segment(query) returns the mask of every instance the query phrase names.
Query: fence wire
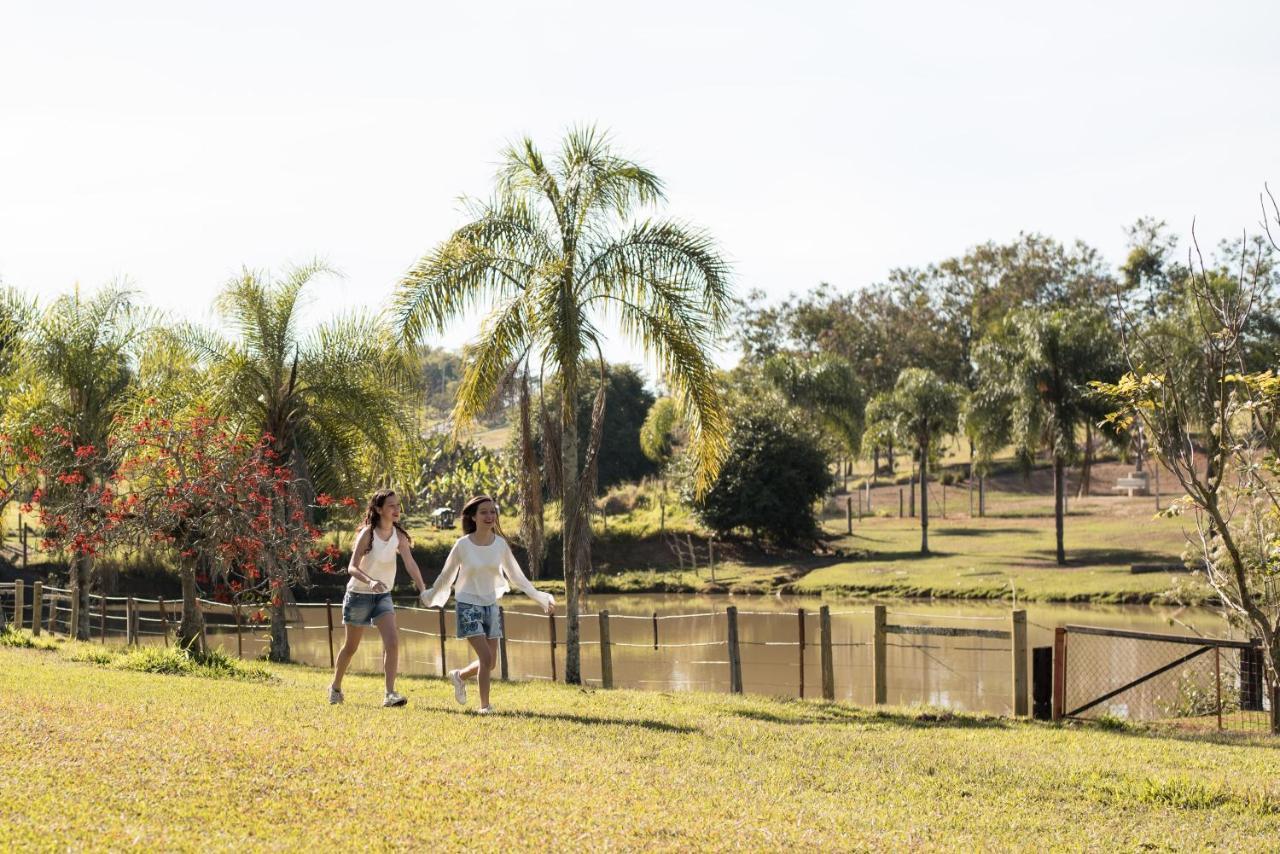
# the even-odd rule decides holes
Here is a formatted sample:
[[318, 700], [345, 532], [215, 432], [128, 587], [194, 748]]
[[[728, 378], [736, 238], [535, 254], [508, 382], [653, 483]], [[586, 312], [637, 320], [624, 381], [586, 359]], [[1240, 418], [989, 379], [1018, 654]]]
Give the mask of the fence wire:
[[1093, 720], [1116, 718], [1130, 721], [1159, 722], [1193, 730], [1268, 731], [1270, 705], [1260, 651], [1138, 638], [1087, 634], [1068, 630], [1066, 638], [1064, 716]]

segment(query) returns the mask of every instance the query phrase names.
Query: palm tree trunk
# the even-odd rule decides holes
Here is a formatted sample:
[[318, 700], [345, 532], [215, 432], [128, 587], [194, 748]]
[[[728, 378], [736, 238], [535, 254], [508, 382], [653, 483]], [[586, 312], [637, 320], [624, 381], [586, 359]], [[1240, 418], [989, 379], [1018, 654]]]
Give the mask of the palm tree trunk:
[[589, 536], [589, 526], [582, 526], [581, 521], [583, 515], [579, 493], [578, 432], [576, 405], [577, 389], [565, 381], [562, 390], [561, 410], [562, 432], [561, 450], [562, 534], [562, 555], [566, 595], [566, 644], [565, 683], [570, 684], [581, 684], [578, 614], [579, 610], [579, 572], [580, 537]]
[[913, 456], [912, 463], [912, 468], [909, 482], [910, 484], [910, 493], [909, 510], [912, 517], [916, 516], [916, 462]]
[[1057, 564], [1062, 565], [1066, 564], [1064, 544], [1065, 462], [1062, 456], [1055, 454], [1054, 461], [1054, 486], [1056, 545]]
[[198, 596], [195, 579], [195, 566], [185, 563], [179, 567], [182, 591], [182, 614], [178, 632], [178, 645], [182, 648], [203, 653], [206, 649], [203, 619], [197, 600]]
[[1089, 494], [1091, 487], [1091, 471], [1094, 453], [1093, 431], [1091, 423], [1086, 422], [1085, 452], [1082, 464], [1081, 481], [1078, 491], [1077, 498], [1084, 498]]
[[928, 522], [929, 518], [928, 505], [928, 460], [929, 442], [927, 438], [921, 441], [920, 450], [920, 488], [921, 554], [929, 555], [928, 538]]

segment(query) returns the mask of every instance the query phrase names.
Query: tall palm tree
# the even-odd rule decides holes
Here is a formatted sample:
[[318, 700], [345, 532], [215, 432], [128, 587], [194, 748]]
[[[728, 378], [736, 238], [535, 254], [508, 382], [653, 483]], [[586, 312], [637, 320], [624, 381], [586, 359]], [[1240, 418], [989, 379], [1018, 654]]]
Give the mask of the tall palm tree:
[[962, 389], [957, 385], [945, 382], [937, 373], [925, 368], [906, 368], [900, 372], [893, 390], [876, 395], [867, 407], [868, 431], [873, 438], [894, 432], [904, 443], [913, 444], [919, 458], [921, 495], [920, 504], [921, 554], [929, 554], [928, 537], [929, 518], [928, 497], [929, 458], [936, 441], [956, 431], [959, 417]]
[[1029, 460], [1041, 447], [1048, 450], [1053, 460], [1056, 561], [1065, 566], [1064, 532], [1066, 467], [1077, 455], [1075, 435], [1082, 426], [1100, 421], [1106, 414], [1104, 402], [1088, 387], [1091, 380], [1113, 381], [1121, 375], [1119, 338], [1103, 311], [1092, 307], [1052, 308], [1028, 308], [1011, 314], [977, 352], [980, 391], [993, 401], [1004, 400], [1012, 435]]
[[550, 163], [528, 137], [503, 152], [495, 195], [488, 202], [468, 202], [469, 221], [412, 267], [402, 280], [393, 308], [401, 334], [410, 340], [441, 331], [483, 304], [490, 308], [477, 337], [467, 350], [466, 372], [454, 407], [455, 429], [469, 423], [485, 408], [509, 371], [558, 374], [560, 394], [557, 430], [559, 463], [548, 466], [560, 491], [568, 623], [566, 681], [580, 683], [578, 628], [579, 598], [590, 540], [588, 500], [599, 446], [605, 382], [597, 396], [585, 465], [579, 471], [576, 401], [581, 382], [594, 361], [603, 372], [604, 323], [615, 323], [657, 361], [679, 399], [697, 452], [699, 485], [709, 486], [726, 447], [726, 421], [714, 381], [710, 349], [725, 320], [730, 304], [729, 269], [707, 233], [667, 219], [634, 219], [637, 209], [663, 200], [663, 183], [645, 167], [614, 154], [608, 137], [592, 128], [570, 130]]
[[[289, 269], [280, 280], [247, 269], [226, 284], [216, 303], [219, 316], [238, 336], [230, 339], [211, 331], [187, 327], [181, 334], [207, 365], [217, 410], [243, 420], [243, 427], [271, 435], [274, 449], [311, 493], [350, 493], [377, 483], [393, 483], [400, 479], [398, 450], [411, 434], [412, 377], [403, 351], [395, 345], [389, 331], [371, 314], [342, 316], [321, 325], [308, 334], [301, 329], [300, 302], [304, 288], [317, 275], [328, 270], [319, 262]], [[273, 608], [271, 660], [289, 660], [289, 647], [282, 604]]]
[[[51, 302], [29, 329], [22, 350], [22, 378], [14, 414], [32, 424], [58, 424], [71, 431], [71, 441], [77, 446], [105, 447], [113, 426], [113, 419], [124, 404], [136, 375], [137, 352], [152, 315], [136, 304], [134, 293], [125, 286], [112, 284], [85, 298], [78, 289]], [[93, 559], [83, 555], [71, 561], [70, 584], [74, 595], [79, 597], [81, 614], [88, 613], [89, 592], [93, 574]], [[100, 486], [113, 472], [99, 470], [88, 473]], [[79, 637], [88, 638], [88, 620], [80, 621]]]

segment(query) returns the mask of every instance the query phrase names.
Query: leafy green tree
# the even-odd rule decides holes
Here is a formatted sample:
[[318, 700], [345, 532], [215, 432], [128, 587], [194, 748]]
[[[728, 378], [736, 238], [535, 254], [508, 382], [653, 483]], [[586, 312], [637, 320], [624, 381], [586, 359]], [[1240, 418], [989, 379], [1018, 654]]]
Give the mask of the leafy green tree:
[[[23, 335], [17, 385], [5, 409], [6, 433], [17, 438], [48, 425], [56, 425], [70, 432], [67, 439], [76, 447], [105, 448], [112, 433], [114, 419], [126, 401], [136, 374], [136, 356], [152, 316], [136, 304], [133, 292], [122, 286], [110, 285], [85, 298], [79, 290], [56, 299], [37, 315]], [[88, 613], [90, 587], [94, 582], [94, 557], [89, 554], [78, 554], [71, 560], [70, 583], [74, 595], [79, 596], [82, 613]], [[84, 487], [48, 486], [49, 490], [102, 487], [114, 472], [100, 465], [88, 467]], [[80, 636], [87, 639], [87, 621], [80, 624]], [[109, 460], [109, 456], [99, 454], [94, 460]]]
[[828, 459], [816, 437], [793, 417], [762, 410], [749, 411], [735, 420], [729, 436], [729, 452], [714, 484], [704, 496], [694, 499], [693, 505], [702, 522], [721, 535], [745, 528], [754, 539], [766, 538], [787, 545], [814, 538], [817, 528], [812, 507], [831, 485]]
[[[608, 405], [604, 412], [601, 445], [609, 451], [597, 459], [597, 481], [595, 493], [599, 494], [615, 484], [638, 480], [656, 473], [656, 467], [641, 448], [640, 433], [646, 417], [655, 399], [653, 393], [645, 387], [643, 378], [629, 365], [609, 365], [606, 370]], [[580, 436], [590, 431], [592, 408], [599, 384], [598, 376], [585, 380], [579, 393], [578, 428]], [[579, 466], [585, 466], [587, 450], [584, 446], [579, 457]]]
[[[271, 437], [271, 450], [293, 470], [306, 504], [320, 493], [350, 495], [367, 491], [373, 484], [388, 484], [406, 493], [416, 472], [405, 471], [402, 449], [412, 434], [413, 383], [406, 360], [387, 329], [371, 315], [357, 314], [330, 320], [306, 334], [301, 328], [301, 299], [307, 283], [326, 269], [318, 263], [292, 268], [279, 280], [248, 270], [226, 284], [215, 305], [222, 320], [236, 333], [234, 338], [191, 327], [181, 329], [181, 337], [195, 351], [207, 373], [215, 412], [244, 420], [244, 429]], [[273, 604], [271, 660], [286, 661], [289, 657], [288, 635], [284, 628], [284, 604]]]
[[943, 437], [956, 432], [962, 391], [958, 385], [946, 382], [934, 372], [923, 368], [907, 368], [901, 372], [891, 392], [883, 392], [873, 398], [868, 407], [869, 432], [873, 437], [893, 433], [901, 441], [914, 447], [919, 459], [921, 492], [920, 509], [921, 539], [921, 554], [929, 554], [928, 537], [929, 516], [928, 503], [928, 478], [930, 455], [937, 450], [937, 444]]
[[454, 409], [456, 427], [470, 423], [488, 407], [510, 372], [541, 377], [544, 368], [554, 374], [563, 390], [548, 463], [561, 499], [568, 621], [566, 681], [580, 682], [579, 597], [589, 573], [589, 500], [602, 437], [606, 383], [597, 391], [584, 466], [579, 463], [578, 395], [593, 360], [604, 371], [601, 349], [605, 323], [613, 322], [655, 359], [685, 407], [701, 485], [710, 485], [724, 451], [726, 427], [709, 352], [730, 306], [729, 269], [707, 234], [670, 220], [634, 219], [638, 209], [663, 200], [662, 182], [645, 167], [616, 155], [605, 135], [589, 128], [570, 131], [550, 162], [529, 138], [505, 151], [494, 198], [468, 204], [470, 220], [414, 266], [401, 282], [394, 309], [402, 336], [413, 341], [444, 329], [484, 304], [491, 309], [466, 353], [466, 368]]
[[791, 405], [810, 415], [837, 440], [849, 457], [857, 457], [860, 453], [865, 426], [864, 422], [865, 394], [855, 366], [839, 357], [825, 356], [806, 359], [780, 354], [769, 359], [765, 366], [765, 373]]
[[661, 479], [659, 499], [660, 511], [660, 533], [665, 535], [665, 513], [668, 469], [675, 457], [676, 447], [680, 437], [679, 409], [675, 401], [669, 397], [661, 397], [650, 408], [642, 425], [639, 438], [642, 450], [646, 457], [657, 466]]
[[1028, 457], [1045, 448], [1053, 459], [1056, 554], [1059, 565], [1066, 564], [1064, 544], [1065, 468], [1077, 456], [1076, 433], [1105, 415], [1101, 401], [1090, 392], [1089, 381], [1097, 379], [1113, 380], [1121, 373], [1120, 342], [1104, 312], [1094, 307], [1020, 310], [1007, 318], [998, 333], [985, 343], [978, 356], [981, 393], [991, 400], [1008, 400], [1011, 435]]

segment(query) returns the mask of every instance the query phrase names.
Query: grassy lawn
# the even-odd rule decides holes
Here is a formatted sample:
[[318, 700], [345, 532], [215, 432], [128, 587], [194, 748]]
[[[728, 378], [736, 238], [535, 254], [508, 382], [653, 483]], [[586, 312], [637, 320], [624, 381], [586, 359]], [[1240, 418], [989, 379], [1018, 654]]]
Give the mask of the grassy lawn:
[[[1018, 599], [1037, 600], [1123, 602], [1158, 601], [1177, 589], [1177, 595], [1194, 602], [1210, 592], [1190, 574], [1161, 572], [1131, 575], [1130, 565], [1142, 563], [1176, 563], [1185, 543], [1182, 519], [1153, 519], [1150, 510], [1122, 500], [1107, 499], [1087, 503], [1065, 520], [1066, 568], [1056, 564], [1053, 517], [1038, 515], [930, 520], [930, 556], [921, 556], [919, 520], [878, 517], [855, 522], [853, 536], [838, 536], [832, 546], [859, 557], [852, 560], [836, 560], [811, 571], [793, 584], [797, 593], [830, 594], [1010, 598], [1016, 588]], [[847, 529], [843, 520], [826, 522], [827, 531], [842, 533]]]
[[720, 695], [590, 691], [539, 682], [495, 686], [496, 716], [481, 718], [458, 707], [443, 680], [404, 679], [400, 687], [411, 699], [406, 709], [379, 709], [380, 679], [350, 676], [345, 707], [324, 704], [328, 673], [295, 666], [269, 666], [273, 681], [234, 681], [125, 672], [68, 660], [66, 653], [0, 648], [0, 714], [6, 722], [0, 767], [0, 849], [294, 849], [319, 844], [348, 848], [644, 848], [709, 850], [727, 848], [895, 849], [1270, 848], [1280, 832], [1280, 788], [1274, 776], [1278, 745], [1267, 739], [1194, 739], [1131, 730], [1107, 731], [899, 710], [876, 713], [840, 705]]

